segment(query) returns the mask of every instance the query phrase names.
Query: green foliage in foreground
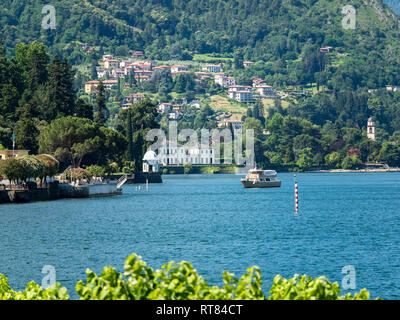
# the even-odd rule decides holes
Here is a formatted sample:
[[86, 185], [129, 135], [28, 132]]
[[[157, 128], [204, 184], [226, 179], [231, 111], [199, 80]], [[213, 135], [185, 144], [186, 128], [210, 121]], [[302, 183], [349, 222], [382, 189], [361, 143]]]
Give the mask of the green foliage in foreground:
[[[245, 274], [239, 279], [231, 273], [223, 271], [223, 287], [210, 286], [196, 271], [189, 262], [184, 261], [179, 263], [171, 262], [164, 266], [159, 270], [154, 270], [141, 260], [140, 256], [133, 254], [126, 259], [123, 274], [112, 267], [105, 267], [99, 276], [88, 269], [86, 282], [81, 280], [76, 284], [76, 290], [81, 300], [262, 300], [266, 299], [271, 300], [369, 300], [369, 293], [365, 288], [353, 296], [349, 293], [344, 296], [339, 296], [340, 288], [338, 283], [331, 283], [325, 276], [313, 279], [306, 275], [301, 276], [296, 275], [289, 280], [277, 275], [269, 292], [270, 296], [266, 297], [262, 289], [261, 273], [258, 267], [249, 268]], [[58, 283], [45, 290], [34, 282], [30, 282], [24, 292], [16, 292], [10, 289], [7, 278], [0, 274], [0, 300], [69, 300], [67, 290]]]
[[9, 286], [7, 278], [4, 275], [0, 274], [0, 300], [68, 300], [69, 296], [67, 292], [67, 289], [63, 287], [58, 283], [50, 287], [45, 290], [40, 286], [34, 282], [29, 282], [26, 288], [23, 292], [17, 292], [12, 290]]

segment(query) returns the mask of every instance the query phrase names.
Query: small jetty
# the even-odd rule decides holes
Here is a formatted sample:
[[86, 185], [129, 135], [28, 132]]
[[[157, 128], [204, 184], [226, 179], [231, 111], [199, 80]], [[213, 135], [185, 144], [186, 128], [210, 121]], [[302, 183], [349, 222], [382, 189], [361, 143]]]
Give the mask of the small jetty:
[[[159, 172], [159, 161], [157, 155], [152, 151], [148, 151], [143, 160], [143, 171], [135, 174], [129, 174], [109, 175], [105, 177], [96, 177], [94, 170], [90, 173], [86, 169], [69, 167], [64, 170], [60, 175], [55, 175], [58, 169], [58, 162], [54, 157], [46, 155], [46, 159], [50, 157], [54, 164], [54, 170], [39, 179], [39, 175], [24, 180], [14, 181], [4, 180], [0, 185], [0, 204], [9, 203], [22, 203], [36, 201], [44, 201], [71, 198], [79, 198], [100, 197], [118, 195], [122, 194], [122, 187], [126, 184], [145, 184], [162, 183], [162, 178]], [[26, 161], [38, 161], [38, 159], [31, 159], [33, 156], [26, 156]]]
[[70, 198], [79, 198], [100, 197], [116, 195], [122, 194], [122, 186], [130, 179], [134, 179], [134, 177], [127, 175], [123, 175], [117, 180], [99, 180], [91, 182], [83, 182], [63, 183], [58, 180], [47, 183], [45, 187], [39, 188], [27, 189], [19, 187], [12, 189], [4, 190], [0, 190], [0, 204], [9, 203], [23, 203], [35, 201], [45, 201]]

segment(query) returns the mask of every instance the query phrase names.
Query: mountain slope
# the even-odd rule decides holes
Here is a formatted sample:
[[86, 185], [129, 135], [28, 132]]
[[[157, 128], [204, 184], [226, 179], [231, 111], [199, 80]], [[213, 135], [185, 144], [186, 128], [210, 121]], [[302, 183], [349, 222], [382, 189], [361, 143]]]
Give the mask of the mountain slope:
[[356, 37], [369, 40], [370, 36], [364, 33], [387, 32], [398, 29], [398, 18], [379, 0], [358, 0], [352, 2], [357, 10], [358, 26], [354, 32], [345, 32], [340, 25], [343, 16], [340, 12], [346, 1], [308, 0], [228, 0], [189, 0], [118, 0], [56, 0], [52, 2], [57, 12], [57, 30], [41, 30], [41, 8], [45, 3], [38, 1], [31, 3], [9, 0], [3, 0], [3, 5], [0, 11], [2, 31], [8, 46], [12, 46], [19, 41], [30, 41], [40, 39], [50, 46], [56, 46], [59, 50], [72, 41], [79, 41], [106, 47], [126, 45], [129, 49], [142, 48], [158, 58], [168, 56], [170, 47], [177, 43], [185, 50], [202, 53], [217, 52], [222, 53], [231, 52], [238, 48], [245, 48], [249, 58], [261, 58], [268, 53], [274, 55], [278, 51], [292, 51], [290, 46], [302, 47], [309, 39], [319, 45], [328, 45], [334, 42], [343, 46], [353, 45], [352, 40]]
[[[348, 30], [342, 27], [342, 8], [349, 3], [343, 0], [120, 0], [56, 0], [52, 1], [57, 13], [57, 29], [44, 31], [41, 27], [43, 1], [26, 2], [11, 0], [3, 0], [3, 5], [0, 9], [0, 25], [9, 54], [15, 44], [21, 41], [28, 42], [39, 39], [47, 45], [52, 53], [60, 53], [74, 63], [79, 63], [85, 58], [77, 43], [85, 43], [103, 48], [102, 52], [114, 53], [121, 56], [128, 55], [130, 50], [144, 50], [147, 57], [160, 60], [189, 58], [195, 54], [217, 54], [244, 59], [269, 63], [264, 69], [276, 81], [297, 84], [317, 81], [317, 77], [337, 78], [337, 85], [343, 80], [350, 79], [345, 86], [352, 89], [362, 86], [381, 87], [388, 83], [400, 83], [398, 72], [400, 65], [400, 44], [399, 19], [393, 11], [380, 0], [353, 0], [352, 5], [356, 8], [357, 28]], [[333, 46], [337, 55], [331, 63], [316, 53], [323, 46]], [[307, 68], [298, 65], [300, 60]]]

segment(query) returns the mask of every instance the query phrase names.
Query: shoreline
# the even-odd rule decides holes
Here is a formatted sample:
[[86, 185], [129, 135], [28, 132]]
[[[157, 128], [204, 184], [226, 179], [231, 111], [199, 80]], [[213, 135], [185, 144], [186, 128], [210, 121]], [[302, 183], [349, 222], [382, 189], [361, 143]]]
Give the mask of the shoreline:
[[[377, 173], [396, 172], [400, 172], [400, 168], [391, 168], [387, 169], [336, 169], [324, 170], [306, 171], [302, 173]], [[302, 172], [297, 172], [300, 173]]]
[[[288, 170], [280, 171], [276, 171], [279, 173], [302, 174], [300, 173], [387, 173], [400, 172], [400, 168], [390, 168], [388, 169], [324, 169], [305, 171], [286, 171]], [[193, 172], [185, 175], [208, 175], [231, 174], [247, 174], [245, 173], [240, 173], [236, 171], [231, 171], [227, 170], [223, 172], [206, 173], [208, 172]], [[164, 173], [165, 176], [172, 175], [181, 175], [185, 173]]]

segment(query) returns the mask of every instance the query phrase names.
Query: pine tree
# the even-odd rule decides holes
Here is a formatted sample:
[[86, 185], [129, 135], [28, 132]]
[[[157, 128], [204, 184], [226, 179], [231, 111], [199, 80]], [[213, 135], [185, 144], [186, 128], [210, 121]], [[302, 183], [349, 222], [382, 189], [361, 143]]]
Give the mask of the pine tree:
[[23, 82], [19, 75], [18, 69], [14, 62], [7, 59], [6, 55], [6, 51], [4, 46], [4, 42], [0, 34], [0, 116], [3, 116], [6, 121], [16, 121], [16, 116], [15, 111], [18, 106], [18, 102], [23, 91]]
[[42, 116], [46, 121], [50, 121], [56, 118], [64, 116], [73, 115], [75, 112], [75, 92], [73, 86], [73, 72], [71, 67], [66, 60], [62, 61], [60, 60], [59, 56], [55, 56], [49, 68], [49, 79], [46, 86], [47, 92], [47, 99], [44, 99], [45, 102], [40, 106]]
[[48, 66], [50, 59], [46, 51], [46, 46], [36, 41], [28, 45], [21, 43], [16, 46], [15, 51], [15, 60], [18, 67], [22, 72], [22, 76], [26, 84], [26, 91], [24, 95], [24, 100], [27, 101], [33, 96], [35, 92], [41, 85], [45, 84], [48, 79]]
[[28, 88], [32, 94], [36, 90], [40, 84], [44, 84], [47, 80], [48, 77], [47, 66], [49, 62], [49, 58], [46, 52], [46, 49], [44, 45], [36, 42], [33, 42], [27, 52], [30, 58], [29, 60], [28, 79]]

